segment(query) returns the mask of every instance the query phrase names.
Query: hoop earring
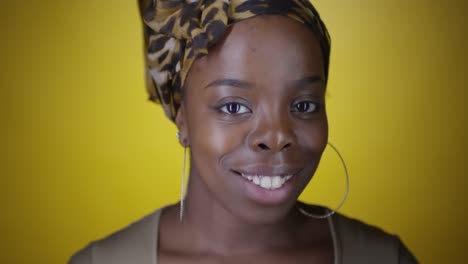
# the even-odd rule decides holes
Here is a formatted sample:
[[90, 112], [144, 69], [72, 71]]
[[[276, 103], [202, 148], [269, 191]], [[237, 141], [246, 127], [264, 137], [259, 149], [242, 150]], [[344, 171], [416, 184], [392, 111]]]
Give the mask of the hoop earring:
[[[179, 222], [182, 223], [183, 219], [184, 210], [185, 190], [185, 181], [186, 161], [186, 151], [187, 147], [184, 142], [183, 160], [181, 176], [180, 196], [179, 213]], [[180, 134], [178, 131], [176, 134], [177, 138], [180, 138]]]
[[323, 215], [317, 215], [310, 213], [306, 211], [302, 208], [299, 208], [299, 211], [306, 216], [311, 218], [318, 219], [324, 219], [329, 217], [336, 213], [343, 205], [347, 198], [349, 193], [349, 175], [347, 167], [343, 157], [335, 146], [329, 142], [327, 144], [336, 152], [340, 159], [343, 165], [345, 173], [346, 181], [346, 188], [345, 193], [341, 201], [335, 209]]

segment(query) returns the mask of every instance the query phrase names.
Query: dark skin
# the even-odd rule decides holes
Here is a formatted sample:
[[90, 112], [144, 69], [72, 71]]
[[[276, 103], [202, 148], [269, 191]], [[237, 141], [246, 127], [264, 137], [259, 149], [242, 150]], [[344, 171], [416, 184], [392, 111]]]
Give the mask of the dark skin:
[[[303, 206], [296, 200], [314, 174], [327, 143], [328, 127], [325, 106], [325, 89], [323, 60], [319, 44], [312, 32], [303, 25], [289, 18], [278, 16], [259, 16], [235, 24], [221, 41], [211, 49], [209, 54], [194, 63], [187, 78], [184, 98], [176, 119], [176, 124], [181, 134], [179, 143], [190, 147], [191, 155], [190, 179], [187, 194], [183, 222], [179, 224], [179, 205], [166, 207], [161, 217], [158, 257], [160, 263], [333, 263], [333, 244], [327, 221], [311, 219], [299, 213], [298, 207]], [[262, 189], [243, 177], [242, 174], [293, 176], [285, 185], [274, 191]]]

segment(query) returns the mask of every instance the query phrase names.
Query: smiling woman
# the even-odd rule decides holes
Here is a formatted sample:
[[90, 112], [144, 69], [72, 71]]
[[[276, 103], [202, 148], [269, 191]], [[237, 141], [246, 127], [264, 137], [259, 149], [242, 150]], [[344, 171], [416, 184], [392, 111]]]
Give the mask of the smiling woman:
[[[222, 205], [220, 209], [224, 209], [250, 222], [275, 222], [284, 218], [314, 173], [327, 142], [328, 126], [324, 107], [325, 87], [324, 66], [320, 48], [313, 32], [291, 19], [280, 16], [259, 16], [236, 24], [210, 51], [208, 55], [195, 61], [188, 76], [184, 92], [184, 98], [176, 118], [176, 123], [181, 133], [181, 143], [190, 145], [192, 156], [191, 179], [187, 200], [199, 192], [190, 190], [198, 185], [205, 187], [214, 199], [209, 199], [210, 204], [216, 201]], [[272, 180], [278, 177], [290, 180], [281, 188], [270, 190]], [[216, 81], [207, 89], [203, 88], [213, 80], [226, 79], [235, 81]], [[242, 175], [251, 175], [252, 182], [243, 180]], [[309, 83], [303, 80], [316, 80]]]
[[416, 261], [397, 237], [358, 221], [336, 214], [324, 220], [310, 218], [312, 214], [327, 214], [328, 208], [300, 203], [297, 199], [314, 175], [328, 141], [328, 124], [325, 105], [325, 95], [328, 72], [330, 41], [327, 31], [317, 12], [307, 0], [283, 1], [216, 1], [139, 1], [145, 25], [145, 38], [147, 46], [148, 84], [151, 99], [162, 104], [168, 117], [177, 125], [180, 144], [185, 148], [190, 148], [191, 164], [187, 194], [180, 203], [162, 208], [109, 237], [92, 243], [72, 257], [70, 263], [137, 263], [148, 264], [163, 263], [319, 263], [415, 263]]

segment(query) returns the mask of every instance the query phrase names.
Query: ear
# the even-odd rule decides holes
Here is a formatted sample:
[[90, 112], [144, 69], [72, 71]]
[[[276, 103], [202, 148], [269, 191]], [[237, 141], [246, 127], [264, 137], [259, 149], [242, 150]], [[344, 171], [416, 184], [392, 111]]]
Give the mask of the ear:
[[187, 147], [190, 145], [189, 142], [188, 132], [187, 121], [186, 112], [184, 104], [182, 103], [179, 108], [176, 115], [175, 122], [179, 132], [179, 142], [183, 147]]

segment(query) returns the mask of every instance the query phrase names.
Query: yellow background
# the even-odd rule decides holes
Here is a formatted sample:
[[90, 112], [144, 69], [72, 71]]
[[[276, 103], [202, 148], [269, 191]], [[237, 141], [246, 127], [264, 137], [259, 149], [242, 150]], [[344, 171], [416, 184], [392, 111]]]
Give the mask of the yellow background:
[[[70, 255], [90, 241], [110, 233], [162, 205], [176, 201], [178, 197], [182, 150], [176, 142], [174, 126], [164, 117], [160, 108], [145, 99], [141, 30], [136, 1], [34, 1], [1, 1], [0, 6], [1, 35], [0, 46], [1, 121], [1, 222], [0, 263], [64, 263]], [[333, 41], [328, 100], [330, 139], [346, 158], [351, 174], [351, 192], [342, 212], [398, 234], [422, 263], [465, 263], [468, 235], [465, 222], [467, 175], [466, 102], [467, 98], [466, 5], [462, 0], [434, 1], [316, 0], [315, 4], [329, 28]], [[323, 202], [331, 206], [337, 203], [343, 190], [343, 172], [333, 152], [327, 150], [316, 180], [309, 186], [303, 198], [308, 201]]]

